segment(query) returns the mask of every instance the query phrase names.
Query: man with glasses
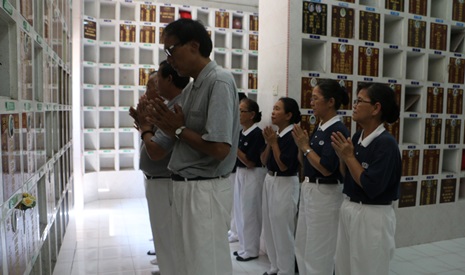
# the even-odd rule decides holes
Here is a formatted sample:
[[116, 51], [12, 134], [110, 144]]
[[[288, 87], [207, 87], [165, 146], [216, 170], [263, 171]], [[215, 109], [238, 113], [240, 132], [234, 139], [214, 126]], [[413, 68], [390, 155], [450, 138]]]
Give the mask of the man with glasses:
[[237, 147], [239, 135], [239, 105], [237, 88], [232, 74], [219, 66], [209, 58], [212, 50], [212, 42], [205, 28], [201, 23], [188, 19], [180, 19], [169, 24], [164, 30], [164, 44], [168, 62], [182, 76], [191, 76], [194, 80], [182, 92], [181, 107], [176, 105], [173, 112], [167, 109], [161, 101], [156, 102], [152, 116], [154, 124], [176, 140], [168, 168], [172, 171], [173, 189], [173, 233], [176, 237], [174, 251], [178, 260], [175, 274], [184, 275], [195, 275], [232, 274], [232, 266], [227, 233], [229, 227], [232, 202], [232, 188], [228, 177], [234, 166], [237, 155]]
[[171, 172], [168, 170], [167, 166], [171, 156], [171, 151], [174, 141], [168, 136], [161, 131], [158, 131], [156, 127], [145, 119], [148, 115], [151, 102], [157, 98], [167, 101], [167, 107], [172, 109], [174, 104], [178, 103], [181, 97], [182, 89], [189, 83], [189, 77], [180, 77], [172, 67], [165, 61], [160, 63], [159, 70], [150, 75], [147, 85], [146, 93], [140, 98], [137, 109], [130, 108], [130, 116], [134, 118], [135, 122], [135, 127], [140, 131], [142, 142], [140, 156], [140, 169], [143, 171], [145, 178], [144, 182], [154, 245], [157, 251], [157, 258], [151, 261], [152, 264], [157, 264], [157, 259], [160, 272], [152, 272], [152, 274], [174, 274], [175, 258], [172, 252], [173, 238], [171, 226], [171, 207], [170, 194], [172, 189], [170, 176]]

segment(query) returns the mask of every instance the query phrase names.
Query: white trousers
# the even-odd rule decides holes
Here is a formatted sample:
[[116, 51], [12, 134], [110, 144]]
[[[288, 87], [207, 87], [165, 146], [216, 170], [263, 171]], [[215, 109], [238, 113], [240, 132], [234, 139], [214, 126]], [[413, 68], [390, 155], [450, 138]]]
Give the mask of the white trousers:
[[346, 198], [342, 204], [340, 214], [337, 245], [336, 252], [336, 274], [347, 275], [371, 274], [382, 275], [389, 275], [389, 263], [394, 253], [395, 247], [395, 241], [394, 237], [396, 224], [396, 220], [394, 211], [392, 205], [367, 205], [351, 202]]
[[239, 256], [244, 258], [255, 257], [259, 255], [260, 245], [260, 237], [262, 226], [262, 200], [263, 184], [267, 169], [265, 168], [256, 168], [250, 169], [238, 167], [236, 173], [236, 180], [234, 192], [234, 213], [238, 237], [240, 246], [238, 252]]
[[265, 178], [262, 198], [262, 202], [264, 235], [267, 253], [271, 266], [268, 273], [276, 273], [280, 275], [295, 275], [295, 264], [294, 243], [295, 225], [297, 209], [297, 204], [299, 196], [299, 184], [297, 176], [287, 177], [278, 177], [267, 174]]
[[[231, 218], [229, 234], [228, 235], [235, 237], [237, 236], [237, 230], [234, 213], [234, 210], [236, 202], [234, 200], [233, 203], [231, 210]], [[236, 179], [236, 173], [231, 173], [229, 177], [229, 181], [230, 180], [233, 192], [234, 192]]]
[[227, 232], [230, 226], [230, 216], [232, 204], [232, 190], [230, 180], [226, 178], [197, 181], [173, 181], [173, 202], [172, 211], [173, 223], [174, 247], [176, 258], [176, 275], [232, 275], [232, 266], [229, 243], [227, 236]]
[[172, 224], [171, 215], [172, 187], [172, 180], [168, 178], [166, 179], [157, 179], [145, 180], [144, 184], [145, 184], [146, 195], [154, 245], [156, 249], [158, 264], [161, 273], [166, 275], [175, 274], [174, 268], [175, 264], [175, 260], [172, 248], [173, 246]]
[[336, 241], [338, 229], [339, 211], [343, 200], [342, 185], [336, 184], [319, 184], [303, 182], [301, 188], [301, 192], [295, 242], [296, 242], [295, 248], [296, 257], [299, 269], [299, 274], [304, 275], [333, 275], [334, 267], [334, 259], [336, 247]]

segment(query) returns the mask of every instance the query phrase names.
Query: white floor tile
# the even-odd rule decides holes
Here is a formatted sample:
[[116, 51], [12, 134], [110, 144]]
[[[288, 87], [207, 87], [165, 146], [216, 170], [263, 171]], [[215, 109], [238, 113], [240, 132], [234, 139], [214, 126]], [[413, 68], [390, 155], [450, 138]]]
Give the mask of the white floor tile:
[[123, 259], [119, 258], [120, 259], [103, 259], [99, 260], [98, 265], [98, 272], [101, 273], [119, 272], [134, 271], [134, 266], [132, 258], [127, 258]]
[[399, 262], [390, 265], [390, 270], [399, 275], [428, 275], [432, 273], [429, 273], [425, 270], [409, 262]]
[[423, 258], [411, 261], [411, 263], [423, 269], [428, 272], [432, 273], [433, 274], [439, 274], [443, 272], [448, 271], [452, 269], [451, 266], [441, 261], [434, 257], [426, 257], [428, 258]]
[[414, 249], [411, 247], [403, 247], [405, 248], [400, 248], [396, 249], [395, 254], [395, 255], [399, 257], [405, 261], [409, 261], [418, 259], [422, 258], [427, 257], [427, 255], [419, 251]]
[[433, 243], [432, 245], [437, 246], [449, 252], [456, 253], [460, 253], [465, 252], [465, 242], [463, 242], [447, 240], [448, 241], [442, 241]]
[[450, 269], [455, 269], [464, 268], [465, 266], [465, 259], [464, 255], [462, 255], [454, 253], [449, 253], [451, 254], [446, 254], [436, 257], [437, 259], [438, 260], [445, 263], [449, 266], [450, 266]]
[[[68, 274], [77, 275], [150, 275], [152, 271], [158, 270], [158, 266], [151, 265], [150, 260], [154, 258], [146, 254], [148, 250], [153, 249], [153, 242], [148, 240], [152, 238], [145, 197], [138, 199], [108, 200], [97, 201], [86, 205], [84, 211], [72, 213], [57, 263], [55, 269], [54, 275]], [[465, 237], [454, 240], [450, 240], [396, 249], [395, 254], [390, 266], [390, 275], [465, 275]], [[232, 253], [240, 248], [238, 242], [230, 244], [233, 275], [262, 275], [269, 267], [269, 262], [266, 255], [261, 255], [259, 259], [247, 262], [237, 262]]]

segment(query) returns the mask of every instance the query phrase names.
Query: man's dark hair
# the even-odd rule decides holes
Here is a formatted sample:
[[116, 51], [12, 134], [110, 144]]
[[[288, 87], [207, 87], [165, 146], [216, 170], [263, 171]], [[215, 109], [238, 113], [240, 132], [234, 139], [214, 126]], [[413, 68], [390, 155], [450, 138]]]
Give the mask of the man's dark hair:
[[178, 75], [178, 74], [169, 63], [165, 60], [160, 63], [159, 68], [160, 73], [163, 78], [166, 78], [170, 76], [172, 77], [173, 83], [176, 87], [180, 89], [184, 89], [187, 84], [189, 83], [190, 79], [190, 77], [182, 77]]
[[209, 57], [213, 47], [211, 38], [208, 33], [203, 24], [195, 20], [182, 18], [170, 23], [166, 26], [163, 32], [163, 36], [166, 37], [173, 36], [177, 38], [181, 44], [185, 44], [191, 41], [195, 41], [199, 43], [199, 48], [200, 54], [204, 57]]

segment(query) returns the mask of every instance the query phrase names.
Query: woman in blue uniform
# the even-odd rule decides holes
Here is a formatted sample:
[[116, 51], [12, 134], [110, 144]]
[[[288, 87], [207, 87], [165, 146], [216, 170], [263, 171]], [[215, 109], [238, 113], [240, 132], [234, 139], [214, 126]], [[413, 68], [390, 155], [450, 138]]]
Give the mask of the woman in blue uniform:
[[339, 159], [331, 144], [331, 133], [340, 132], [346, 137], [350, 136], [348, 130], [337, 115], [337, 111], [342, 104], [348, 104], [349, 98], [345, 88], [341, 87], [337, 81], [329, 79], [319, 80], [312, 92], [311, 105], [315, 116], [320, 120], [319, 126], [310, 137], [307, 132], [297, 125], [294, 126], [293, 135], [298, 147], [303, 153], [303, 158], [305, 180], [302, 184], [299, 208], [299, 213], [296, 234], [296, 242], [295, 251], [300, 274], [325, 275], [332, 275], [334, 270], [334, 259], [339, 216], [339, 210], [343, 201], [342, 186], [343, 179], [339, 167]]
[[358, 88], [358, 95], [353, 108], [353, 118], [363, 129], [354, 134], [352, 138], [345, 138], [342, 133], [332, 133], [332, 145], [341, 160], [345, 175], [343, 192], [348, 196], [341, 205], [336, 255], [336, 274], [348, 275], [353, 274], [389, 274], [389, 262], [393, 255], [395, 247], [394, 237], [396, 224], [395, 214], [391, 203], [398, 198], [401, 173], [401, 157], [396, 139], [384, 129], [384, 122], [393, 123], [399, 118], [399, 108], [396, 102], [394, 91], [386, 85], [377, 83], [362, 83]]
[[258, 104], [253, 100], [246, 98], [241, 100], [239, 108], [240, 110], [240, 122], [242, 129], [240, 134], [236, 166], [236, 175], [234, 193], [234, 212], [239, 243], [239, 250], [234, 252], [237, 261], [248, 261], [258, 258], [260, 247], [260, 237], [262, 226], [262, 194], [264, 178], [266, 174], [266, 170], [263, 166], [260, 159], [260, 154], [265, 146], [265, 141], [262, 132], [257, 123], [261, 121], [261, 115]]
[[295, 270], [294, 241], [295, 221], [299, 191], [299, 183], [297, 174], [299, 165], [298, 156], [298, 148], [293, 139], [292, 134], [293, 125], [300, 122], [301, 116], [298, 104], [294, 99], [287, 97], [283, 97], [278, 100], [273, 107], [271, 120], [278, 128], [278, 133], [270, 126], [265, 127], [263, 131], [263, 135], [267, 144], [265, 149], [261, 155], [261, 161], [267, 165], [268, 172], [265, 178], [262, 199], [264, 237], [268, 256], [271, 266], [269, 270], [264, 275], [278, 274], [283, 275], [295, 275]]

